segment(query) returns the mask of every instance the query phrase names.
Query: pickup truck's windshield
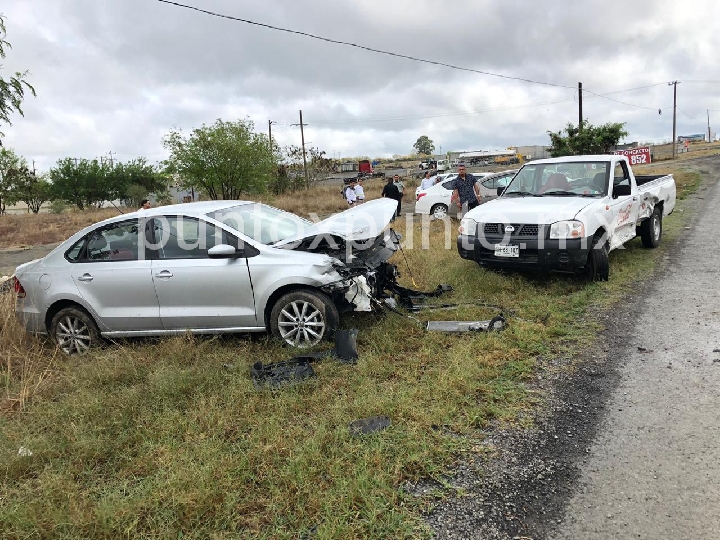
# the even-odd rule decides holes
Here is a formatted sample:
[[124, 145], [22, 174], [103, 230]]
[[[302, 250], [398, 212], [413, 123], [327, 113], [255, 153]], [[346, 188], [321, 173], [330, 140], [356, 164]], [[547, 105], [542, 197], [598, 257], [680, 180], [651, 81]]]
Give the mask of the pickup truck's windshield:
[[544, 164], [527, 164], [518, 173], [503, 193], [503, 197], [542, 196], [554, 196], [601, 197], [607, 195], [608, 191], [609, 163], [602, 161], [589, 161], [585, 162], [575, 162]]

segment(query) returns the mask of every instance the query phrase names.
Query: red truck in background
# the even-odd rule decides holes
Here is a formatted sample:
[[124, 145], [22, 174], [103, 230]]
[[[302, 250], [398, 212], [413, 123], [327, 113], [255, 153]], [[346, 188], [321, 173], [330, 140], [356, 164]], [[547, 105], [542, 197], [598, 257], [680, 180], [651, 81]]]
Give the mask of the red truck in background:
[[386, 173], [382, 172], [375, 172], [370, 161], [371, 160], [360, 160], [358, 164], [358, 178], [369, 177], [384, 177]]

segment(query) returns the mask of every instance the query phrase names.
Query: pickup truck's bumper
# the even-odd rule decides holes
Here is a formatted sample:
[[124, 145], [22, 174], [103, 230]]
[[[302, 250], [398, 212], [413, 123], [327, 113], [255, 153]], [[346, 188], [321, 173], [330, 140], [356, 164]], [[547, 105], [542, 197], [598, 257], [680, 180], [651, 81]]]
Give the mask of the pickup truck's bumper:
[[[474, 235], [458, 235], [457, 240], [458, 252], [462, 258], [475, 261], [484, 266], [491, 266], [511, 268], [521, 268], [574, 272], [582, 270], [586, 264], [591, 246], [591, 238], [559, 240], [552, 240], [534, 237], [505, 238], [501, 236], [486, 235], [482, 238]], [[515, 257], [503, 256], [495, 256], [495, 245], [510, 245], [519, 247], [519, 256]]]

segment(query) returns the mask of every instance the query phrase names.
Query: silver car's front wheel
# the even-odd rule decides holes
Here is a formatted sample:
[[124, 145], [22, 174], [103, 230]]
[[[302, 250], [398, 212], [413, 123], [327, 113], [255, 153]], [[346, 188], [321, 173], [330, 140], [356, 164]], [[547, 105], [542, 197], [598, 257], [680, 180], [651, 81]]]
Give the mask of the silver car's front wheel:
[[53, 317], [50, 329], [51, 336], [63, 352], [69, 355], [76, 354], [82, 354], [98, 343], [100, 339], [99, 332], [96, 325], [93, 320], [85, 311], [78, 308], [69, 307], [61, 310]]
[[339, 320], [337, 309], [331, 299], [326, 295], [317, 291], [305, 290], [299, 290], [283, 295], [275, 304], [272, 310], [270, 320], [270, 328], [273, 335], [291, 346], [302, 348], [310, 347], [319, 343], [324, 339], [330, 337], [337, 327]]

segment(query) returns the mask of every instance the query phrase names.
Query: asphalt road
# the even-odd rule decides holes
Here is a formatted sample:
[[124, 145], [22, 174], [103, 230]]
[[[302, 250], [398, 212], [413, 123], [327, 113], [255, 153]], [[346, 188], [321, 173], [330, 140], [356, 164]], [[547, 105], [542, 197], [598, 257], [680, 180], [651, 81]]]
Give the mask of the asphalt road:
[[623, 342], [612, 352], [625, 360], [620, 372], [621, 381], [608, 404], [606, 418], [582, 470], [577, 493], [569, 502], [562, 526], [554, 537], [560, 539], [593, 539], [626, 538], [675, 540], [720, 537], [720, 290], [720, 253], [714, 231], [720, 230], [720, 184], [716, 183], [706, 194], [699, 217], [672, 254], [672, 264], [652, 286], [637, 307], [638, 318]]
[[720, 278], [720, 252], [714, 232], [720, 224], [720, 155], [686, 162], [687, 168], [702, 171], [705, 182], [699, 193], [680, 205], [687, 222], [683, 237], [667, 250], [662, 266], [649, 282], [631, 287], [625, 301], [594, 315], [605, 328], [594, 347], [578, 357], [540, 358], [536, 378], [529, 386], [546, 397], [545, 406], [531, 415], [530, 428], [523, 431], [495, 425], [480, 437], [494, 451], [489, 455], [462, 459], [442, 485], [427, 481], [405, 487], [412, 493], [452, 486], [463, 495], [440, 500], [425, 518], [437, 539], [631, 539], [676, 540], [720, 537]]

